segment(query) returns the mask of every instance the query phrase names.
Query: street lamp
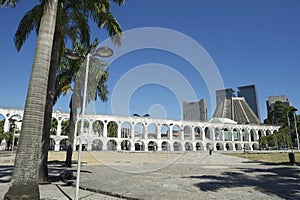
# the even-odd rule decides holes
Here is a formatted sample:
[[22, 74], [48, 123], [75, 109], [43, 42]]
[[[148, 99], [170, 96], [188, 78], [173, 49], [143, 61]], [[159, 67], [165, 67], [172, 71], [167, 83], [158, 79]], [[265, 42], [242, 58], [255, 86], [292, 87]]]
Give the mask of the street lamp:
[[292, 111], [294, 115], [294, 119], [295, 131], [297, 142], [297, 149], [300, 150], [299, 143], [299, 136], [297, 128], [297, 118], [296, 113], [297, 109], [295, 108], [294, 108], [290, 111]]
[[140, 163], [140, 156], [141, 152], [142, 140], [140, 140], [142, 139], [143, 131], [142, 118], [145, 117], [150, 117], [150, 115], [148, 114], [144, 114], [146, 115], [141, 116], [138, 114], [134, 113], [133, 116], [138, 117], [140, 117], [141, 121], [141, 139], [139, 140], [138, 139], [139, 147], [140, 147], [139, 150], [139, 165]]
[[[294, 112], [298, 110], [295, 108], [292, 109], [288, 111], [287, 112], [287, 118], [289, 131], [291, 139], [291, 145], [292, 149], [290, 153], [289, 154], [289, 160], [291, 165], [294, 165], [295, 163], [295, 157], [293, 147], [292, 135], [291, 130], [290, 124], [289, 115], [290, 112]], [[299, 148], [299, 142], [298, 144], [298, 150]], [[296, 131], [296, 136], [297, 134], [297, 129]]]
[[81, 125], [80, 129], [79, 146], [78, 155], [77, 168], [76, 187], [75, 196], [75, 200], [78, 200], [79, 191], [80, 175], [81, 160], [82, 146], [82, 138], [84, 127], [85, 106], [86, 102], [87, 87], [89, 68], [90, 58], [91, 56], [108, 57], [112, 56], [113, 52], [113, 50], [106, 46], [98, 48], [95, 52], [96, 53], [89, 53], [85, 56], [83, 56], [74, 51], [66, 52], [65, 55], [68, 58], [72, 60], [79, 60], [86, 57], [87, 60], [85, 72], [85, 78], [84, 85], [83, 98], [81, 114]]

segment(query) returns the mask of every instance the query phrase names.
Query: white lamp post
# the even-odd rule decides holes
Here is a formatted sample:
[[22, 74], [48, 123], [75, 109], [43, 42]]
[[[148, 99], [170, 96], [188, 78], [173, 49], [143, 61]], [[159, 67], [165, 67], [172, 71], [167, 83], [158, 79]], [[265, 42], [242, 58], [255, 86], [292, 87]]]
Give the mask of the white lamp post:
[[291, 111], [294, 111], [294, 119], [295, 131], [297, 142], [297, 149], [300, 150], [299, 143], [299, 136], [297, 128], [297, 118], [296, 113], [297, 109], [295, 108]]
[[[77, 168], [76, 187], [75, 196], [75, 200], [78, 200], [79, 193], [80, 173], [81, 162], [82, 144], [82, 138], [84, 127], [85, 108], [87, 91], [88, 76], [89, 70], [90, 57], [93, 56], [105, 57], [109, 57], [112, 56], [113, 52], [109, 47], [100, 47], [100, 48], [96, 50], [96, 52], [92, 54], [88, 53], [86, 57], [87, 60], [85, 72], [85, 78], [84, 85], [83, 98], [81, 114], [81, 124], [80, 131], [79, 144], [78, 155]], [[78, 60], [84, 58], [84, 56], [82, 56], [75, 52], [66, 52], [66, 57], [73, 60]]]
[[139, 165], [140, 163], [140, 158], [141, 148], [142, 144], [143, 144], [141, 139], [143, 138], [143, 127], [142, 126], [143, 126], [142, 122], [142, 118], [145, 117], [150, 117], [150, 115], [148, 114], [144, 114], [146, 115], [140, 116], [140, 115], [135, 113], [134, 115], [133, 113], [133, 116], [138, 117], [140, 117], [141, 121], [141, 136], [140, 140], [138, 140], [139, 146], [140, 146], [139, 151]]

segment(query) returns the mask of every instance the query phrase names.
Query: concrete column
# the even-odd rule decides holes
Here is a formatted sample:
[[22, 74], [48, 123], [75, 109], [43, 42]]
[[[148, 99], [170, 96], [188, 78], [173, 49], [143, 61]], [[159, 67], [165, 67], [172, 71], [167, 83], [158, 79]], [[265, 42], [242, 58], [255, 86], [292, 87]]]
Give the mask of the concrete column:
[[57, 131], [57, 136], [60, 136], [61, 134], [61, 128], [62, 130], [61, 125], [62, 122], [61, 117], [59, 117], [60, 119], [61, 120], [57, 119], [58, 121], [57, 129], [56, 133]]
[[54, 151], [60, 151], [60, 141], [56, 140], [54, 140], [55, 142]]
[[121, 142], [117, 142], [116, 150], [119, 151], [121, 151]]
[[117, 134], [117, 138], [120, 139], [121, 137], [121, 124], [118, 124]]
[[[103, 128], [103, 137], [106, 138], [107, 138], [107, 122], [104, 121]], [[106, 148], [106, 150], [107, 150], [107, 149]]]
[[173, 139], [173, 130], [172, 129], [173, 125], [171, 126], [168, 125], [169, 133], [168, 139], [171, 140]]
[[161, 125], [157, 125], [157, 139], [160, 140], [161, 138]]
[[4, 126], [4, 133], [7, 132], [9, 132], [10, 126], [9, 118], [7, 117], [5, 117]]

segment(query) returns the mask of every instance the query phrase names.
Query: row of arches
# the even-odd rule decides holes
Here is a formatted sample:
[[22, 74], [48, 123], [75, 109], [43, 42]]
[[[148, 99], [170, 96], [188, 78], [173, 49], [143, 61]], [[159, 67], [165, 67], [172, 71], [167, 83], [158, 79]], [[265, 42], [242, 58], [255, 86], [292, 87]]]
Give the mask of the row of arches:
[[[163, 141], [145, 140], [126, 140], [128, 139], [121, 140], [117, 140], [111, 139], [107, 141], [99, 139], [95, 139], [90, 143], [85, 139], [83, 139], [83, 145], [85, 150], [98, 151], [106, 150], [111, 151], [121, 150], [124, 151], [205, 151], [209, 149], [224, 151], [243, 150], [245, 149], [250, 150], [258, 150], [259, 146], [257, 142], [251, 143], [227, 142], [206, 142], [184, 141], [167, 141], [161, 140]], [[65, 138], [59, 141], [55, 141], [54, 139], [50, 139], [50, 150], [60, 150], [58, 151], [66, 150], [66, 145], [68, 141], [68, 138]]]

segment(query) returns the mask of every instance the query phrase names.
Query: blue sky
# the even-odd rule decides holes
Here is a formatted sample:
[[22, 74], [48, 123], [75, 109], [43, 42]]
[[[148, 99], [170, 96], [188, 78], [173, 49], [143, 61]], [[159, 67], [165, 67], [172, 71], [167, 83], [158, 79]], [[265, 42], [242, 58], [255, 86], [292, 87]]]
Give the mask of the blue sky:
[[[189, 0], [185, 1], [157, 0], [149, 1], [127, 0], [123, 6], [113, 6], [112, 11], [125, 31], [146, 27], [159, 27], [179, 32], [199, 43], [209, 55], [217, 67], [223, 80], [225, 87], [235, 89], [240, 86], [255, 84], [257, 89], [261, 116], [263, 120], [266, 116], [266, 109], [265, 102], [269, 96], [285, 95], [296, 108], [300, 109], [299, 80], [300, 68], [300, 1], [294, 0], [229, 0], [225, 1], [219, 0]], [[0, 78], [1, 90], [0, 107], [24, 107], [27, 90], [35, 48], [36, 38], [34, 31], [19, 53], [13, 46], [13, 37], [19, 22], [24, 14], [39, 1], [23, 1], [15, 9], [0, 8], [0, 20], [1, 24], [0, 39], [1, 56], [0, 63], [1, 69]], [[214, 111], [206, 83], [187, 60], [173, 53], [156, 49], [144, 49], [130, 52], [113, 61], [109, 67], [110, 78], [108, 85], [112, 95], [118, 82], [135, 67], [154, 63], [158, 63], [173, 69], [180, 74], [190, 83], [198, 99], [205, 98], [208, 105], [209, 119]], [[149, 113], [154, 117], [181, 118], [180, 102], [178, 98], [178, 94], [173, 87], [164, 86], [159, 82], [141, 84], [131, 95], [127, 105], [129, 115], [136, 113], [142, 114]], [[96, 102], [96, 113], [102, 113], [111, 114], [113, 109], [111, 99], [106, 103]], [[92, 37], [103, 41], [108, 37], [105, 31], [100, 31], [92, 24]], [[55, 108], [68, 111], [69, 96], [60, 99]], [[148, 74], [141, 74], [137, 79], [145, 79]], [[174, 86], [184, 93], [187, 88]], [[115, 102], [119, 104], [124, 103], [118, 98]], [[172, 79], [172, 77], [165, 73], [166, 79]], [[197, 54], [193, 48], [189, 51]], [[150, 38], [146, 34], [144, 40]], [[179, 42], [174, 39], [174, 44]]]

